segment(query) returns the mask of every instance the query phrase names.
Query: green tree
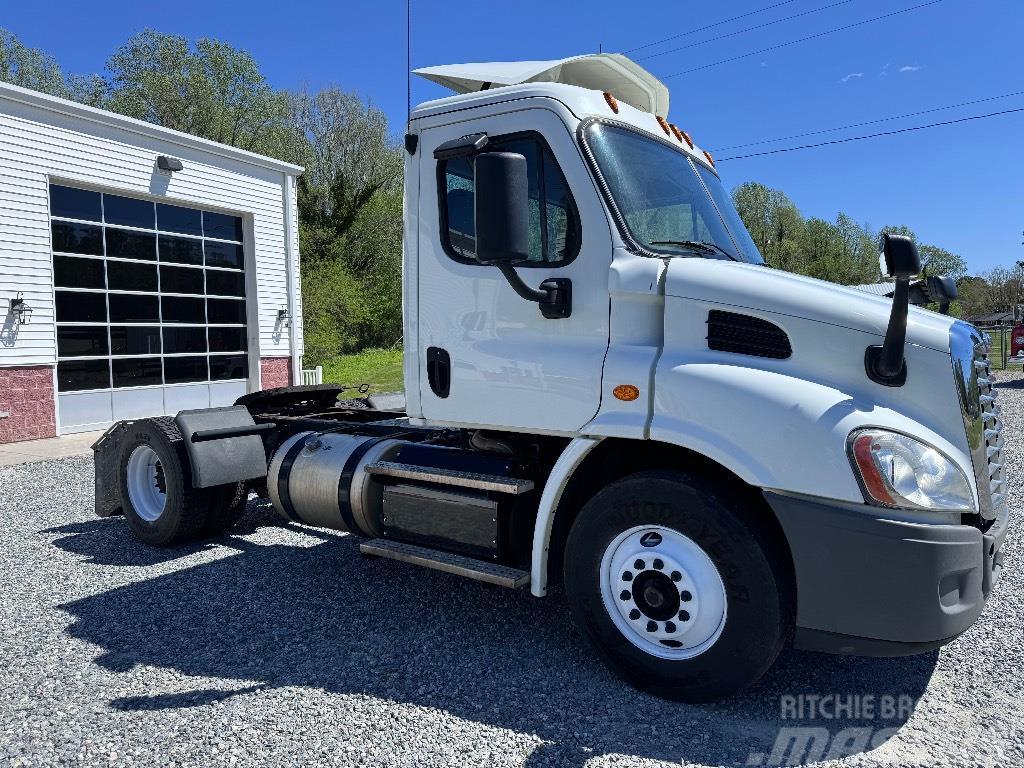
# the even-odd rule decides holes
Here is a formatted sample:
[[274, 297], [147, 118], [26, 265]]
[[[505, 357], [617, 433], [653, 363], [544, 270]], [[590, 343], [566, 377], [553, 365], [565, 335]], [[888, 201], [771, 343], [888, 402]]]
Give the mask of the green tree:
[[61, 69], [53, 57], [38, 49], [27, 47], [14, 35], [6, 29], [0, 28], [0, 80], [22, 87], [65, 98], [71, 95], [68, 84]]

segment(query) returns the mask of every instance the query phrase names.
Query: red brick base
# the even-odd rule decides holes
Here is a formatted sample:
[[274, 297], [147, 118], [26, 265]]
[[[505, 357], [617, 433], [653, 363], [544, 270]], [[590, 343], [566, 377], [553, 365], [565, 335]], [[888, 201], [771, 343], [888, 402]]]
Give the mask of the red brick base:
[[53, 371], [48, 365], [16, 368], [0, 368], [0, 413], [10, 414], [0, 418], [0, 444], [56, 436], [55, 419]]
[[274, 388], [291, 386], [291, 362], [290, 358], [261, 358], [260, 362], [261, 376], [261, 388], [265, 390]]

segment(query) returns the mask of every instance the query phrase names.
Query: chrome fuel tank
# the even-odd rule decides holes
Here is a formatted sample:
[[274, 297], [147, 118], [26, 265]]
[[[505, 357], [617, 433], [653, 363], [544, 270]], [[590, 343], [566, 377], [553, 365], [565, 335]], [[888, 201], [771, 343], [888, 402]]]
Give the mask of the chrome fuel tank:
[[303, 524], [352, 532], [362, 536], [377, 537], [382, 535], [380, 520], [383, 488], [364, 468], [370, 463], [388, 460], [409, 441], [336, 433], [302, 432], [288, 439], [275, 452], [270, 463], [268, 475], [268, 488], [275, 510], [285, 519]]

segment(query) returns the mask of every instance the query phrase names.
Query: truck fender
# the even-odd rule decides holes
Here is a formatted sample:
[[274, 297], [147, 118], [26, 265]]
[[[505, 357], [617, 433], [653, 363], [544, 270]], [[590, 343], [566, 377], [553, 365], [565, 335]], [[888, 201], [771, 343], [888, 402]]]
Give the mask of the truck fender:
[[591, 451], [601, 442], [602, 438], [596, 437], [576, 437], [568, 444], [554, 464], [546, 482], [539, 502], [532, 547], [530, 590], [535, 597], [546, 596], [548, 553], [555, 512], [570, 478]]

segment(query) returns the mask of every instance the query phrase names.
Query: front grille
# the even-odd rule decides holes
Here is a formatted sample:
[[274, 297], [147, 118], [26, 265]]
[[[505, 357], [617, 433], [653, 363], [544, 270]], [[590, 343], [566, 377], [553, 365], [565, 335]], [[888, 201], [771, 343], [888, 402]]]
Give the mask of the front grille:
[[986, 520], [993, 520], [1006, 504], [1006, 476], [1003, 457], [1002, 416], [988, 355], [990, 346], [972, 327], [958, 322], [951, 333], [951, 351], [959, 385], [963, 413], [978, 491], [980, 516]]
[[708, 318], [708, 347], [713, 350], [777, 359], [787, 359], [793, 354], [788, 335], [778, 326], [765, 320], [748, 315], [718, 310], [710, 310]]

